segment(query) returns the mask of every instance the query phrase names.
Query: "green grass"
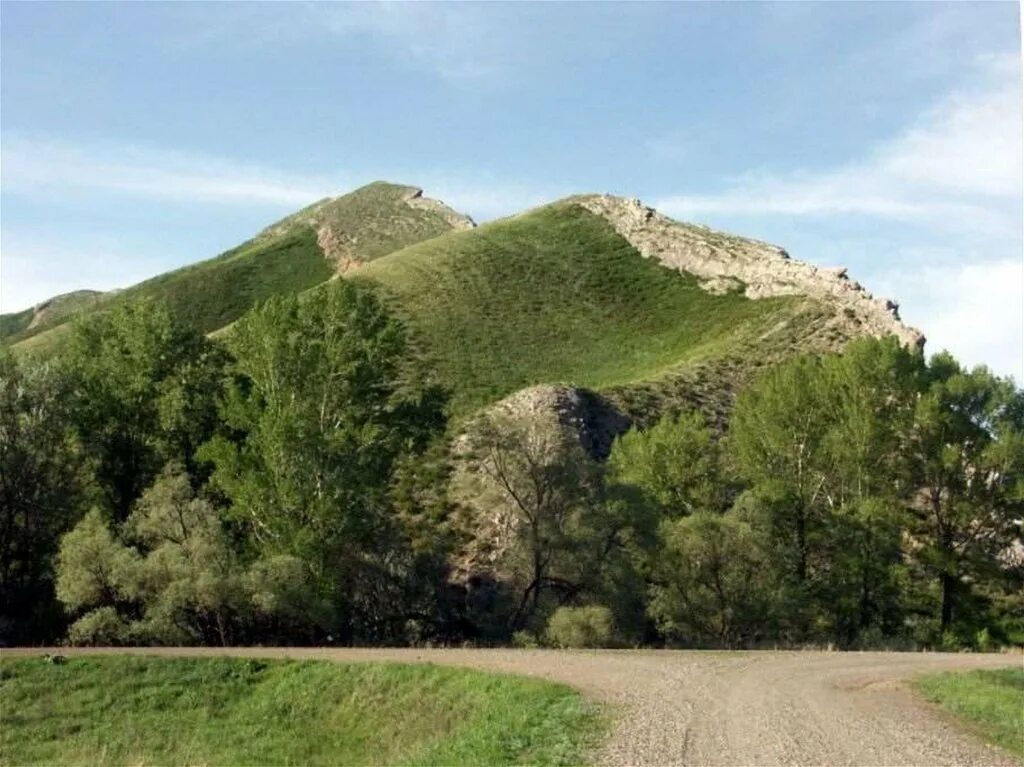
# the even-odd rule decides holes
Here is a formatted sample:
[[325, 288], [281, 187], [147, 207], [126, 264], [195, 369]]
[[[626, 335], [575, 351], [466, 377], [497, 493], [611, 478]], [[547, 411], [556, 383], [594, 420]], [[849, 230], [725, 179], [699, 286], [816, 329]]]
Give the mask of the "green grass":
[[914, 682], [924, 697], [949, 711], [986, 739], [1024, 758], [1024, 668], [944, 673], [917, 678]]
[[40, 658], [4, 659], [0, 665], [0, 764], [179, 765], [425, 765], [580, 764], [601, 723], [592, 706], [569, 688], [544, 681], [424, 665], [348, 664], [230, 659], [167, 659], [119, 656], [71, 658], [63, 665], [50, 665]]
[[396, 312], [405, 319], [439, 380], [453, 390], [455, 412], [467, 412], [528, 385], [544, 382], [571, 383], [598, 389], [655, 379], [683, 366], [716, 357], [753, 338], [793, 312], [800, 299], [783, 298], [752, 301], [738, 293], [716, 296], [701, 289], [696, 279], [644, 258], [603, 219], [572, 203], [559, 203], [516, 217], [419, 243], [374, 261], [354, 273], [354, 279], [370, 280], [382, 286]]

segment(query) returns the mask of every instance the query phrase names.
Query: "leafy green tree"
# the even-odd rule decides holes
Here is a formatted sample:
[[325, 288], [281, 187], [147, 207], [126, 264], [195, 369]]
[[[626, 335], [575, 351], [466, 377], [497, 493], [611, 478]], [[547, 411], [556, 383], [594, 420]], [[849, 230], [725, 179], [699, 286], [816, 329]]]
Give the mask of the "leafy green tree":
[[773, 535], [791, 576], [799, 586], [814, 575], [815, 558], [826, 532], [823, 516], [826, 487], [825, 468], [829, 462], [827, 434], [834, 414], [822, 390], [823, 374], [822, 360], [817, 357], [802, 357], [774, 368], [765, 374], [739, 396], [730, 425], [731, 454], [743, 479], [753, 488], [767, 510]]
[[[120, 615], [121, 610], [130, 608], [137, 599], [139, 555], [116, 539], [107, 521], [98, 509], [93, 509], [62, 539], [58, 556], [56, 588], [57, 596], [69, 611], [81, 614], [81, 626], [72, 625], [71, 633], [88, 641], [95, 627], [105, 635], [112, 632], [110, 614]], [[101, 616], [91, 616], [92, 611], [103, 609]], [[127, 625], [121, 617], [125, 634], [127, 638]]]
[[53, 639], [62, 629], [62, 617], [55, 599], [53, 561], [61, 536], [75, 523], [87, 501], [84, 461], [80, 447], [67, 427], [68, 381], [54, 364], [17, 362], [10, 352], [0, 348], [0, 641], [29, 642]]
[[144, 555], [137, 563], [135, 570], [134, 597], [141, 605], [141, 617], [132, 625], [136, 638], [156, 643], [232, 645], [241, 634], [250, 616], [251, 603], [246, 592], [244, 570], [216, 511], [207, 500], [195, 495], [188, 477], [179, 465], [169, 464], [144, 494], [124, 524], [122, 534]]
[[643, 590], [636, 571], [634, 552], [642, 542], [647, 519], [645, 506], [625, 503], [623, 498], [605, 493], [603, 468], [585, 453], [577, 436], [552, 418], [539, 414], [514, 414], [494, 411], [475, 424], [472, 439], [478, 460], [477, 489], [480, 504], [497, 511], [507, 543], [501, 553], [502, 565], [517, 593], [507, 626], [512, 630], [541, 625], [547, 614], [560, 605], [596, 599], [612, 601], [617, 611], [629, 612], [628, 596]]
[[715, 435], [697, 412], [664, 418], [646, 430], [631, 430], [617, 439], [613, 445], [609, 461], [612, 482], [638, 488], [648, 495], [662, 510], [664, 514], [674, 517], [687, 515], [701, 511], [724, 511], [728, 487], [722, 469], [721, 450]]
[[850, 344], [842, 355], [801, 358], [774, 368], [739, 397], [730, 433], [730, 448], [738, 469], [752, 490], [769, 536], [782, 552], [788, 582], [782, 611], [803, 628], [830, 634], [836, 639], [849, 642], [870, 625], [883, 622], [892, 630], [901, 624], [898, 585], [903, 505], [911, 489], [903, 447], [923, 369], [920, 355], [891, 339], [867, 339]]
[[862, 340], [849, 345], [842, 354], [823, 358], [823, 386], [832, 413], [825, 440], [827, 462], [823, 468], [829, 528], [826, 550], [829, 561], [827, 582], [822, 597], [832, 612], [835, 636], [847, 642], [873, 624], [892, 632], [900, 629], [903, 605], [898, 582], [901, 574], [901, 532], [907, 521], [902, 510], [911, 484], [903, 448], [923, 370], [922, 355], [901, 345], [895, 338]]
[[322, 596], [339, 606], [345, 631], [374, 635], [387, 629], [380, 624], [398, 619], [402, 606], [391, 603], [392, 593], [384, 584], [405, 575], [408, 559], [395, 553], [408, 545], [392, 513], [390, 493], [396, 469], [404, 455], [421, 452], [443, 428], [445, 398], [440, 390], [421, 384], [412, 375], [411, 359], [402, 328], [369, 289], [346, 281], [334, 281], [309, 297], [273, 299], [238, 322], [227, 341], [235, 357], [234, 379], [221, 409], [226, 432], [210, 442], [202, 454], [213, 463], [212, 486], [227, 499], [229, 516], [243, 527], [255, 551], [262, 557], [293, 556], [307, 563]]
[[692, 643], [711, 643], [731, 645], [756, 638], [766, 630], [772, 601], [772, 571], [763, 539], [745, 522], [730, 514], [722, 515], [700, 511], [692, 516], [663, 522], [662, 530], [663, 542], [655, 564], [650, 610], [664, 636]]
[[912, 505], [919, 523], [915, 531], [921, 547], [915, 556], [938, 581], [938, 613], [940, 629], [946, 631], [971, 602], [972, 583], [1000, 568], [1000, 554], [1020, 536], [1020, 520], [1024, 512], [1024, 394], [1010, 380], [998, 378], [984, 368], [966, 371], [948, 354], [939, 354], [930, 361], [924, 388], [916, 404], [907, 447], [916, 488], [921, 488]]
[[92, 315], [74, 325], [62, 357], [72, 380], [71, 422], [94, 465], [96, 482], [115, 521], [123, 521], [140, 495], [166, 463], [175, 459], [195, 474], [195, 451], [211, 434], [217, 422], [216, 397], [222, 381], [223, 354], [196, 330], [174, 319], [164, 306], [148, 300], [119, 304], [107, 312]]

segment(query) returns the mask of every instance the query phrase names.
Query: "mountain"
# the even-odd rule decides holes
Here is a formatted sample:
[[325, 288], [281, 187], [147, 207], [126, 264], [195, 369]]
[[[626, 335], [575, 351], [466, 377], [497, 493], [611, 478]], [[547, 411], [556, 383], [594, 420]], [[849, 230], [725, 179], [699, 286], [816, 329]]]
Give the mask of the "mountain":
[[[473, 227], [472, 220], [423, 195], [419, 188], [377, 181], [343, 196], [325, 199], [266, 228], [254, 238], [214, 258], [152, 278], [113, 295], [81, 291], [52, 299], [24, 312], [0, 315], [0, 340], [23, 350], [45, 348], [59, 341], [69, 319], [85, 312], [100, 311], [111, 302], [150, 297], [166, 302], [173, 312], [191, 321], [204, 332], [212, 332], [233, 322], [252, 306], [272, 296], [300, 292], [327, 280], [336, 274], [400, 248], [453, 230]], [[46, 309], [59, 302], [66, 310], [56, 312]], [[90, 301], [69, 299], [86, 294], [92, 297]]]
[[105, 294], [99, 291], [85, 290], [78, 290], [50, 298], [28, 309], [16, 313], [0, 314], [0, 340], [17, 337], [23, 337], [38, 329], [49, 327], [58, 324], [101, 301]]
[[141, 296], [155, 296], [207, 333], [225, 328], [253, 305], [271, 296], [304, 291], [337, 275], [374, 285], [408, 327], [425, 370], [453, 392], [452, 412], [464, 416], [532, 386], [562, 387], [537, 394], [536, 401], [576, 403], [573, 418], [619, 424], [599, 414], [608, 408], [629, 421], [645, 422], [673, 408], [697, 407], [717, 420], [724, 419], [736, 390], [759, 369], [799, 352], [836, 350], [856, 336], [896, 334], [907, 345], [921, 345], [921, 334], [901, 323], [894, 302], [875, 299], [840, 269], [823, 269], [791, 259], [780, 247], [671, 220], [637, 201], [605, 195], [578, 195], [480, 226], [413, 187], [377, 182], [343, 196], [322, 200], [270, 226], [245, 243], [213, 259], [159, 276], [115, 294], [76, 293], [0, 319], [1, 335], [21, 349], [52, 346], [72, 316]]
[[791, 259], [781, 248], [670, 220], [637, 201], [601, 195], [571, 197], [509, 218], [417, 243], [360, 267], [350, 277], [377, 284], [412, 331], [432, 372], [453, 391], [455, 413], [468, 413], [533, 384], [558, 384], [599, 392], [629, 418], [645, 420], [671, 408], [688, 404], [720, 416], [729, 407], [733, 393], [756, 369], [798, 352], [834, 350], [860, 335], [896, 335], [909, 345], [923, 344], [922, 335], [900, 323], [895, 303], [874, 299], [840, 269], [821, 269]]

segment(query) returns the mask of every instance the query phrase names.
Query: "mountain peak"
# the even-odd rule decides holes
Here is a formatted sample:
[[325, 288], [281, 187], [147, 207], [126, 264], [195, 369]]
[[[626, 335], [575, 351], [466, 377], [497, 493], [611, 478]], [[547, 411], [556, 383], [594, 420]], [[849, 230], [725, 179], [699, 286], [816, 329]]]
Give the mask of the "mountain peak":
[[383, 181], [375, 181], [344, 195], [325, 198], [269, 226], [257, 235], [257, 241], [275, 238], [299, 227], [310, 227], [315, 230], [318, 244], [325, 255], [342, 272], [411, 243], [442, 234], [448, 231], [473, 228], [475, 224], [471, 218], [454, 210], [440, 201], [424, 196], [420, 187]]

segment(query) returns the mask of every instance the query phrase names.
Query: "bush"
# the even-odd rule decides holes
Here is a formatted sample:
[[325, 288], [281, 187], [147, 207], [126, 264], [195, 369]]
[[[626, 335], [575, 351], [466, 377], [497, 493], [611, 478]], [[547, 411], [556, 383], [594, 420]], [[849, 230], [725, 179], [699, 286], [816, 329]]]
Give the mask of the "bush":
[[548, 623], [546, 631], [546, 638], [549, 643], [559, 648], [594, 648], [611, 646], [614, 638], [614, 618], [609, 608], [602, 606], [589, 606], [576, 608], [561, 607], [553, 614]]
[[129, 627], [115, 609], [109, 605], [92, 610], [75, 622], [70, 628], [68, 634], [68, 640], [72, 645], [116, 646], [128, 643], [129, 639]]
[[539, 647], [539, 643], [537, 638], [532, 632], [521, 630], [513, 633], [511, 640], [514, 647], [521, 649], [535, 649]]

